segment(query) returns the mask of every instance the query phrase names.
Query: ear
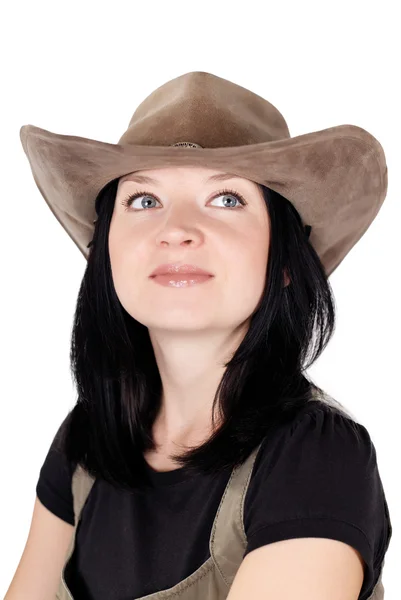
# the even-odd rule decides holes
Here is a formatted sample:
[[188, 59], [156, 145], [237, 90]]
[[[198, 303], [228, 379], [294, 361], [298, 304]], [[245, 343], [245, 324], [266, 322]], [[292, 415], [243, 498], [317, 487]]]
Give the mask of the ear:
[[284, 273], [284, 287], [288, 287], [287, 286], [290, 282], [290, 280], [288, 274], [287, 275], [287, 271], [285, 268]]

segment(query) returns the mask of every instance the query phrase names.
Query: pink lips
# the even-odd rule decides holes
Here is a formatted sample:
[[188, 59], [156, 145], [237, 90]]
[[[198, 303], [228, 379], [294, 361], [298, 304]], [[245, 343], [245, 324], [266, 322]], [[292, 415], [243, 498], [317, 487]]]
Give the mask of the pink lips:
[[187, 264], [169, 263], [160, 265], [153, 271], [150, 277], [153, 277], [157, 275], [178, 274], [188, 274], [199, 275], [212, 276], [212, 274], [206, 271], [195, 265]]
[[152, 279], [158, 284], [169, 287], [179, 287], [179, 288], [192, 286], [209, 281], [215, 276], [195, 265], [183, 264], [184, 265], [172, 264], [170, 263], [161, 265], [153, 271], [150, 277]]

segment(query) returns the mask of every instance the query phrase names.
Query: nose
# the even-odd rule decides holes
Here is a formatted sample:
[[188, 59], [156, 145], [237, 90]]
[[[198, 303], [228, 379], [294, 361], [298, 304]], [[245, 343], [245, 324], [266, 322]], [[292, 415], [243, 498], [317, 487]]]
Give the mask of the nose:
[[186, 206], [178, 206], [172, 207], [168, 216], [164, 222], [163, 226], [158, 233], [156, 237], [156, 243], [166, 245], [190, 245], [195, 246], [203, 242], [203, 234], [200, 228], [196, 225], [198, 218], [196, 214], [196, 210], [192, 209], [187, 201]]
[[159, 233], [156, 237], [156, 241], [157, 245], [180, 246], [198, 246], [201, 242], [201, 236], [197, 233], [192, 230], [191, 231], [187, 230], [190, 228], [178, 227], [173, 228], [169, 228], [167, 231], [166, 229]]

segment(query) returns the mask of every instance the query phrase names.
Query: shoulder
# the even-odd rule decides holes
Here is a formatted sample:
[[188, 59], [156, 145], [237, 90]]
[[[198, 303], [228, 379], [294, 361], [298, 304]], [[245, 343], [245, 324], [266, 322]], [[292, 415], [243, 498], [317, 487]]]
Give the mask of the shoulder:
[[293, 453], [300, 452], [303, 457], [308, 451], [311, 458], [315, 452], [322, 458], [321, 451], [330, 456], [334, 451], [338, 458], [347, 456], [351, 453], [354, 460], [360, 460], [366, 466], [366, 461], [373, 467], [376, 461], [376, 450], [368, 430], [365, 425], [357, 420], [348, 409], [331, 399], [330, 401], [314, 400], [301, 409], [291, 421], [278, 427], [264, 438], [256, 458], [253, 472], [254, 476], [260, 467], [273, 466], [274, 461], [287, 461]]
[[[248, 537], [267, 525], [281, 530], [295, 525], [295, 521], [310, 519], [326, 521], [325, 527], [342, 527], [345, 522], [369, 537], [364, 542], [377, 544], [384, 528], [384, 493], [376, 458], [376, 450], [367, 428], [340, 409], [315, 401], [302, 410], [293, 421], [279, 428], [262, 443], [255, 461], [245, 500], [244, 511], [244, 526]], [[293, 523], [284, 525], [285, 521]]]
[[244, 526], [248, 542], [246, 553], [262, 545], [285, 539], [305, 537], [323, 537], [340, 540], [351, 545], [361, 553], [373, 576], [374, 567], [382, 560], [391, 535], [391, 529], [384, 492], [376, 459], [376, 450], [367, 428], [344, 410], [319, 401], [313, 401], [298, 414], [291, 423], [279, 428], [273, 435], [263, 441], [256, 458], [244, 505]]
[[327, 538], [342, 541], [358, 551], [367, 565], [364, 586], [365, 590], [377, 580], [392, 534], [390, 517], [376, 458], [376, 449], [367, 428], [341, 406], [332, 406], [320, 401], [313, 401], [292, 420], [264, 439], [256, 458], [244, 505], [244, 526], [247, 539], [247, 546], [244, 556], [256, 548], [281, 540], [306, 537]]
[[378, 472], [376, 450], [368, 429], [347, 411], [344, 407], [331, 405], [320, 400], [308, 403], [291, 422], [280, 426], [263, 440], [255, 461], [249, 488], [249, 503], [260, 486], [280, 484], [283, 492], [299, 492], [300, 485], [308, 497], [317, 492], [321, 499], [325, 489], [330, 494], [338, 484], [342, 494], [349, 493], [358, 485], [362, 485], [361, 492], [369, 485], [375, 482], [379, 488], [381, 484]]

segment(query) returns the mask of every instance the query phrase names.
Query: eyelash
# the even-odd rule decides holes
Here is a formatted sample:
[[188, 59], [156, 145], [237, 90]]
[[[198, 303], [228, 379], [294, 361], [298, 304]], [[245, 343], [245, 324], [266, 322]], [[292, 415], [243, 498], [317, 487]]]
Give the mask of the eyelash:
[[[152, 196], [160, 202], [156, 195], [145, 191], [139, 191], [131, 194], [127, 197], [121, 201], [121, 204], [126, 207], [125, 210], [129, 209], [133, 201], [138, 197], [144, 195]], [[237, 208], [243, 208], [247, 203], [242, 195], [235, 191], [230, 189], [225, 188], [219, 191], [215, 195], [212, 199], [213, 199], [221, 195], [232, 195], [237, 198], [240, 202], [240, 206]], [[230, 209], [233, 210], [238, 207], [233, 208]], [[136, 210], [141, 210], [139, 209], [133, 209]]]

